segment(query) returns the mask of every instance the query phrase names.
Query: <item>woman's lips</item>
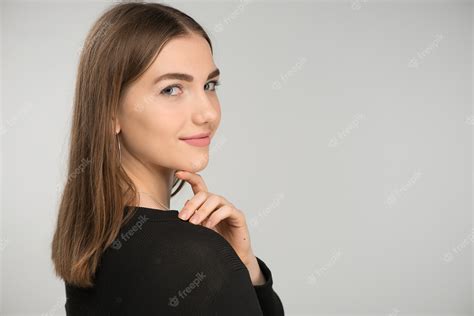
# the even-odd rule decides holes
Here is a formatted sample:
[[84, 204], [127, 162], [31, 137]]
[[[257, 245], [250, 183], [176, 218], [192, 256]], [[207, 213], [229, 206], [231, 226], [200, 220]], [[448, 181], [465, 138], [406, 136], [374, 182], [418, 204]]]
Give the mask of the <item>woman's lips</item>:
[[210, 143], [210, 137], [208, 136], [206, 137], [200, 138], [182, 139], [181, 140], [191, 145], [199, 147], [204, 147], [209, 145]]

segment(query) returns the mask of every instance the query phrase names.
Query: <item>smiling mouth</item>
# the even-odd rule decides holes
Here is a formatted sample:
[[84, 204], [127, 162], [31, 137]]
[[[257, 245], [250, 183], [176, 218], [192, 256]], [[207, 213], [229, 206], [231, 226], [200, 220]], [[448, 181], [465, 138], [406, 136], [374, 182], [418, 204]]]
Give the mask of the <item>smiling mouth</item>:
[[198, 138], [182, 139], [180, 139], [190, 145], [200, 147], [204, 147], [209, 145], [210, 143], [210, 137], [209, 136]]

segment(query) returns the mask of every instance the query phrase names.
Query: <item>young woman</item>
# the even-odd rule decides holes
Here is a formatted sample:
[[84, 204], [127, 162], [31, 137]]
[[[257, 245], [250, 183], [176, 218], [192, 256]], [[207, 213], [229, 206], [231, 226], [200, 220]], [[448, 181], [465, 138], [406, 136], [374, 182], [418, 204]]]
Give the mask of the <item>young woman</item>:
[[[219, 83], [219, 70], [214, 63], [211, 41], [201, 26], [184, 13], [162, 3], [116, 3], [99, 18], [90, 31], [81, 54], [76, 85], [69, 157], [69, 174], [60, 203], [57, 225], [52, 244], [52, 258], [57, 276], [64, 280], [67, 299], [65, 306], [68, 315], [284, 315], [283, 305], [272, 287], [272, 275], [265, 263], [253, 254], [245, 214], [222, 196], [209, 192], [203, 179], [197, 172], [204, 169], [208, 163], [209, 145], [219, 125], [221, 114], [216, 88]], [[186, 182], [191, 185], [194, 195], [180, 211], [169, 209], [170, 200]]]

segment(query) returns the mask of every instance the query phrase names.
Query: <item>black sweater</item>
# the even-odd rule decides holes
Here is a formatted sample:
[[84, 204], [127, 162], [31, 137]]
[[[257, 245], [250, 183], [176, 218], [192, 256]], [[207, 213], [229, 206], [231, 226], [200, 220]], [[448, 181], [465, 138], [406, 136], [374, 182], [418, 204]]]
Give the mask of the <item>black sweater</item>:
[[[241, 316], [266, 315], [285, 315], [282, 303], [272, 286], [273, 282], [271, 272], [264, 262], [256, 257], [266, 281], [264, 285], [253, 286], [248, 270], [229, 243], [219, 234], [211, 229], [182, 220], [178, 216], [178, 210], [166, 211], [143, 207], [139, 207], [134, 215], [121, 229], [113, 244], [103, 253], [94, 277], [94, 288], [81, 288], [65, 283], [66, 295], [66, 312], [68, 316], [103, 315], [207, 315], [237, 315]], [[129, 211], [130, 207], [126, 207], [125, 212]]]

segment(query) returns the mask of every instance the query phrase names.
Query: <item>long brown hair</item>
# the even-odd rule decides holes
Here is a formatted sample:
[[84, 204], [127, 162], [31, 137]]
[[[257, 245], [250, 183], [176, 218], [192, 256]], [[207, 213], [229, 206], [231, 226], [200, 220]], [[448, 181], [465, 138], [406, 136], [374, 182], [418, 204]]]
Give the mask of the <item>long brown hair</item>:
[[[56, 275], [69, 284], [82, 287], [93, 287], [94, 276], [102, 253], [115, 239], [122, 225], [126, 223], [137, 210], [134, 206], [126, 215], [123, 210], [127, 205], [136, 206], [138, 198], [137, 189], [120, 164], [117, 139], [115, 133], [115, 119], [122, 96], [129, 84], [141, 76], [153, 62], [164, 45], [171, 39], [192, 34], [198, 34], [204, 37], [212, 48], [211, 41], [202, 27], [192, 18], [179, 10], [163, 4], [141, 2], [117, 3], [108, 8], [90, 29], [80, 56], [76, 80], [68, 162], [68, 177], [61, 197], [56, 227], [52, 243], [52, 258]], [[171, 194], [171, 198], [182, 188], [184, 181], [182, 180], [177, 190]], [[175, 178], [172, 190], [180, 179]]]

